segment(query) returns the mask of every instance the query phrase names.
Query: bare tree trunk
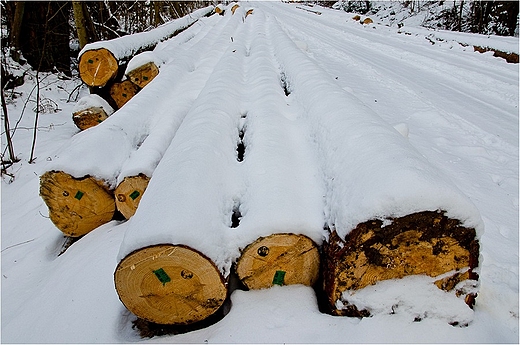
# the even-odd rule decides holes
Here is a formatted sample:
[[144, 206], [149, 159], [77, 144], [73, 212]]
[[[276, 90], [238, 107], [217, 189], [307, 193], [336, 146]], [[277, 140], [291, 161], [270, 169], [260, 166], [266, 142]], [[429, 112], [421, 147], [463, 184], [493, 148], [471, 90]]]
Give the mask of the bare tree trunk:
[[11, 36], [10, 45], [12, 49], [13, 54], [12, 55], [13, 59], [18, 62], [20, 58], [20, 35], [23, 18], [24, 14], [25, 6], [25, 1], [16, 2], [15, 8], [15, 12], [11, 28]]
[[80, 1], [72, 1], [73, 12], [79, 43], [81, 50], [88, 42], [88, 35], [87, 33], [85, 16], [83, 9], [83, 3]]
[[9, 155], [9, 161], [14, 162], [18, 161], [17, 157], [15, 156], [14, 147], [12, 141], [10, 130], [7, 108], [7, 106], [5, 100], [3, 89], [1, 91], [1, 97], [2, 109], [4, 113], [4, 128], [6, 135], [6, 139]]

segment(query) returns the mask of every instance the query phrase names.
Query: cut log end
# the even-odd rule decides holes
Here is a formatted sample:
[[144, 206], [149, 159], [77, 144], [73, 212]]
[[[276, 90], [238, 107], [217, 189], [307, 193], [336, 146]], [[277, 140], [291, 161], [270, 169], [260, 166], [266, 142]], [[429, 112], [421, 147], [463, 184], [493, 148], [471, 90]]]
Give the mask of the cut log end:
[[121, 212], [126, 219], [128, 219], [134, 215], [136, 211], [142, 196], [145, 191], [150, 179], [145, 174], [140, 174], [137, 176], [125, 177], [123, 181], [118, 185], [115, 191], [115, 200], [117, 209]]
[[110, 95], [116, 104], [118, 108], [120, 108], [136, 95], [139, 90], [138, 86], [128, 80], [124, 80], [126, 81], [118, 82], [114, 83], [110, 88]]
[[78, 64], [80, 76], [83, 82], [89, 86], [96, 87], [103, 87], [111, 80], [116, 77], [119, 68], [118, 61], [110, 51], [104, 48], [85, 51], [81, 56]]
[[70, 237], [76, 237], [84, 235], [97, 227], [110, 221], [113, 217], [115, 210], [115, 203], [113, 195], [104, 187], [102, 182], [92, 177], [86, 177], [78, 179], [66, 173], [62, 172], [49, 171], [42, 175], [40, 179], [40, 195], [48, 207], [51, 221], [66, 235]]
[[233, 15], [235, 13], [236, 9], [238, 9], [240, 6], [238, 4], [234, 4], [236, 5], [233, 5], [231, 9]]
[[137, 316], [145, 320], [159, 324], [174, 325], [191, 324], [205, 319], [217, 311], [224, 302], [227, 296], [227, 286], [221, 274], [212, 261], [197, 251], [182, 245], [161, 244], [140, 249], [131, 253], [122, 260], [117, 267], [114, 276], [116, 290], [120, 299], [127, 309]]
[[75, 113], [73, 113], [73, 121], [80, 130], [84, 130], [89, 128], [95, 126], [103, 121], [109, 117], [102, 107], [92, 107]]
[[[458, 296], [464, 292], [454, 291], [457, 284], [466, 280], [478, 280], [478, 274], [473, 270], [478, 267], [479, 245], [474, 229], [462, 227], [459, 221], [446, 217], [443, 212], [425, 211], [394, 219], [391, 224], [384, 226], [382, 220], [374, 220], [360, 224], [342, 240], [335, 231], [331, 232], [328, 243], [324, 245], [324, 261], [323, 270], [324, 288], [329, 300], [329, 304], [333, 314], [355, 316], [368, 316], [366, 311], [360, 310], [355, 306], [349, 305], [340, 310], [336, 308], [336, 301], [342, 301], [342, 292], [362, 289], [383, 280], [402, 278], [411, 275], [426, 275], [433, 278], [443, 276], [434, 282], [438, 288], [453, 292]], [[472, 308], [476, 294], [471, 292], [465, 298], [467, 304]], [[454, 273], [445, 277], [450, 272]]]
[[140, 88], [143, 88], [155, 78], [159, 74], [159, 70], [157, 66], [156, 66], [154, 62], [149, 62], [127, 73], [127, 78], [134, 84]]
[[316, 282], [319, 276], [320, 261], [318, 248], [314, 242], [306, 236], [291, 234], [276, 234], [260, 238], [245, 248], [237, 262], [236, 271], [240, 280], [250, 289], [259, 289], [272, 287], [274, 285], [282, 285], [301, 284], [311, 286]]

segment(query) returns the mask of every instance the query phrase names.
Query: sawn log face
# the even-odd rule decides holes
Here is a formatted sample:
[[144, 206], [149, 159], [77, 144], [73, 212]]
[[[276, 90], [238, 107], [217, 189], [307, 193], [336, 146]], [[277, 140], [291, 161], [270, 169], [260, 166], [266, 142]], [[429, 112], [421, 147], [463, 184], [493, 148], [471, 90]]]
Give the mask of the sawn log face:
[[[359, 309], [351, 304], [339, 311], [335, 306], [344, 291], [360, 289], [383, 280], [401, 278], [410, 275], [427, 275], [434, 278], [449, 272], [455, 272], [448, 277], [439, 278], [435, 283], [440, 288], [447, 291], [453, 290], [458, 283], [467, 279], [478, 280], [478, 274], [473, 270], [478, 266], [479, 246], [475, 230], [461, 226], [459, 221], [445, 216], [443, 212], [425, 211], [394, 219], [391, 224], [384, 226], [382, 220], [373, 220], [360, 224], [342, 240], [335, 231], [331, 231], [329, 241], [324, 244], [324, 256], [323, 271], [324, 287], [332, 313], [337, 315], [368, 316], [368, 311]], [[472, 308], [476, 296], [469, 293], [465, 298], [466, 303]], [[463, 292], [455, 291], [458, 297]]]
[[97, 87], [102, 87], [117, 76], [119, 69], [119, 63], [112, 53], [108, 50], [104, 48], [99, 49], [89, 50], [80, 55], [78, 66], [79, 68], [80, 77], [88, 86]]

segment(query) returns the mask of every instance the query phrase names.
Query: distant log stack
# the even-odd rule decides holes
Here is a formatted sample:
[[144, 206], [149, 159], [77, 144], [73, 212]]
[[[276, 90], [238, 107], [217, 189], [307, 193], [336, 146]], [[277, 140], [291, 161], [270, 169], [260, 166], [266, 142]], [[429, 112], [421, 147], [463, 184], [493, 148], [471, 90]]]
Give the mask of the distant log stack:
[[129, 80], [125, 80], [121, 82], [114, 82], [110, 88], [110, 96], [117, 105], [119, 109], [138, 93], [139, 87], [137, 86]]
[[145, 174], [140, 174], [137, 176], [125, 177], [123, 181], [118, 185], [115, 191], [116, 203], [117, 208], [126, 219], [128, 219], [134, 215], [143, 194], [150, 180]]
[[89, 232], [95, 228], [111, 220], [115, 211], [115, 203], [113, 195], [101, 182], [92, 177], [75, 178], [68, 174], [61, 172], [48, 171], [40, 177], [40, 195], [48, 206], [50, 219], [64, 234], [70, 237], [79, 237]]
[[[474, 293], [456, 289], [457, 284], [466, 280], [478, 280], [478, 275], [475, 271], [478, 265], [479, 247], [475, 229], [462, 227], [459, 221], [446, 217], [443, 212], [425, 211], [390, 220], [391, 224], [384, 226], [381, 220], [368, 221], [359, 225], [347, 235], [346, 239], [341, 239], [336, 232], [332, 231], [329, 241], [324, 246], [324, 262], [323, 266], [324, 288], [334, 314], [360, 317], [370, 315], [369, 311], [350, 304], [341, 296], [344, 292], [358, 290], [383, 280], [402, 278], [411, 275], [426, 275], [434, 278], [452, 272], [449, 276], [434, 281], [438, 288], [447, 291], [452, 291], [458, 296], [463, 296], [467, 305], [473, 307], [476, 297]], [[339, 310], [336, 301], [341, 301], [343, 305]]]
[[79, 129], [84, 130], [88, 128], [92, 127], [100, 123], [110, 116], [114, 111], [114, 110], [104, 99], [97, 95], [93, 94], [84, 97], [77, 103], [73, 110], [73, 121]]
[[199, 252], [185, 246], [164, 244], [143, 248], [128, 255], [118, 264], [114, 274], [115, 286], [120, 299], [127, 309], [136, 315], [145, 320], [160, 324], [175, 325], [191, 324], [202, 320], [215, 313], [223, 303], [227, 296], [227, 288], [224, 279], [212, 261]]
[[302, 235], [288, 234], [274, 234], [257, 240], [244, 249], [241, 256], [238, 260], [236, 269], [239, 279], [250, 289], [259, 289], [268, 288], [274, 285], [285, 285], [300, 284], [311, 286], [316, 282], [319, 276], [320, 260], [318, 249], [315, 243], [307, 237]]

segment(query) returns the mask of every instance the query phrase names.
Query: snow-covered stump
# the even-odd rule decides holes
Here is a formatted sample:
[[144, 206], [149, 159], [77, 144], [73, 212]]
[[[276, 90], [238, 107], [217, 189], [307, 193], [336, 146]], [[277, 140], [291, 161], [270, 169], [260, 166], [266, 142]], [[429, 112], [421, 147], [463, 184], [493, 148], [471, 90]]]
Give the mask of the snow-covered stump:
[[40, 177], [40, 194], [49, 209], [49, 216], [51, 220], [66, 236], [73, 237], [78, 237], [87, 233], [112, 219], [115, 211], [115, 203], [113, 194], [103, 184], [103, 182], [89, 176], [82, 178], [75, 178], [68, 174], [62, 172], [48, 171]]
[[149, 31], [121, 37], [111, 40], [94, 42], [86, 45], [79, 53], [79, 69], [80, 77], [85, 84], [92, 87], [103, 87], [117, 76], [120, 66], [124, 66], [132, 57], [140, 52], [153, 49], [160, 42], [169, 39], [188, 27], [201, 17], [212, 13], [214, 6], [208, 6], [183, 17], [172, 21]]
[[138, 93], [139, 87], [134, 84], [128, 80], [125, 80], [121, 82], [114, 82], [110, 87], [109, 93], [111, 97], [116, 104], [119, 109], [124, 105]]
[[240, 140], [244, 150], [241, 167], [246, 173], [245, 190], [237, 202], [236, 211], [240, 213], [240, 223], [230, 231], [242, 250], [236, 264], [236, 273], [244, 285], [250, 289], [268, 288], [277, 285], [301, 284], [311, 286], [319, 279], [320, 257], [318, 246], [324, 238], [322, 210], [322, 191], [319, 178], [313, 176], [319, 170], [307, 154], [310, 150], [297, 115], [288, 105], [280, 79], [280, 70], [274, 65], [270, 46], [266, 38], [266, 22], [264, 13], [260, 12], [245, 23], [250, 25], [253, 36], [249, 49], [243, 50], [237, 49], [237, 54], [247, 55], [244, 71], [246, 81], [241, 123], [239, 128]]
[[331, 312], [338, 315], [367, 316], [373, 314], [411, 313], [416, 320], [426, 317], [438, 317], [452, 324], [468, 324], [472, 319], [472, 307], [478, 291], [479, 251], [479, 239], [483, 231], [483, 224], [477, 208], [451, 181], [432, 165], [398, 132], [352, 95], [343, 91], [332, 78], [304, 55], [281, 29], [276, 21], [272, 19], [270, 36], [275, 44], [275, 53], [285, 73], [288, 90], [302, 106], [312, 128], [327, 188], [326, 199], [326, 226], [330, 236], [324, 245], [323, 280]]
[[[118, 257], [120, 261], [114, 276], [116, 289], [123, 304], [137, 317], [155, 323], [170, 325], [192, 325], [204, 320], [221, 310], [227, 296], [227, 278], [230, 271], [231, 261], [226, 233], [230, 217], [228, 205], [232, 198], [237, 180], [235, 152], [235, 136], [240, 114], [235, 100], [239, 98], [240, 87], [228, 87], [239, 82], [240, 71], [234, 71], [239, 63], [232, 46], [226, 50], [214, 68], [211, 75], [181, 124], [157, 167], [135, 214], [127, 223], [127, 229]], [[233, 24], [220, 34], [226, 40], [225, 47], [233, 44], [228, 39], [230, 34], [239, 40], [240, 32], [235, 32]], [[232, 18], [231, 23], [241, 23], [240, 18]]]
[[72, 117], [75, 124], [81, 131], [91, 127], [95, 126], [108, 118], [115, 111], [104, 99], [97, 95], [91, 94], [80, 99], [74, 107]]

